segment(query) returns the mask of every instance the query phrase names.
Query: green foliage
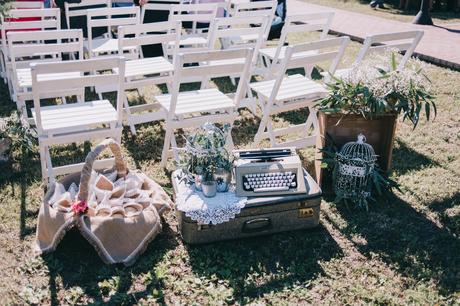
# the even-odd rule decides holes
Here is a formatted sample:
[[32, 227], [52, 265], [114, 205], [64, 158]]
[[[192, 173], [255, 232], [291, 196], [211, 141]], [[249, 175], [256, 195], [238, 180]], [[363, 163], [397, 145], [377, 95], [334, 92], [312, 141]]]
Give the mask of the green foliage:
[[180, 159], [177, 166], [182, 169], [184, 173], [202, 175], [205, 180], [212, 180], [212, 176], [216, 169], [221, 168], [230, 172], [232, 168], [232, 158], [231, 156], [225, 147], [226, 141], [229, 131], [229, 125], [224, 126], [223, 131], [211, 124], [206, 123], [192, 135], [186, 138], [186, 145], [184, 149], [180, 151]]
[[0, 3], [0, 14], [6, 16], [11, 8], [11, 4], [12, 0], [1, 0]]
[[430, 120], [432, 109], [435, 117], [437, 112], [435, 101], [435, 97], [427, 87], [425, 83], [430, 82], [427, 76], [423, 74], [422, 68], [408, 67], [401, 71], [397, 70], [396, 54], [392, 53], [389, 65], [390, 69], [388, 70], [377, 67], [366, 67], [365, 63], [361, 66], [353, 68], [348, 76], [341, 78], [331, 77], [334, 81], [327, 84], [331, 94], [316, 105], [323, 111], [347, 114], [356, 114], [361, 115], [365, 118], [369, 118], [390, 113], [403, 114], [403, 120], [409, 119], [415, 129], [419, 121], [421, 112], [425, 111], [426, 119]]
[[29, 158], [33, 157], [36, 153], [36, 145], [37, 139], [34, 130], [30, 129], [27, 124], [24, 124], [19, 112], [14, 112], [12, 115], [4, 119], [4, 124], [0, 131], [0, 139], [9, 139], [10, 141], [9, 155], [13, 162], [24, 164]]

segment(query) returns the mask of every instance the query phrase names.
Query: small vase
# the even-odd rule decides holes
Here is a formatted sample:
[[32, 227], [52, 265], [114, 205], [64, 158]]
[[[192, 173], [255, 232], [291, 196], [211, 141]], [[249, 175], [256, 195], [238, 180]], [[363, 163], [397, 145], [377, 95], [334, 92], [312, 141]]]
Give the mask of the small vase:
[[227, 192], [232, 178], [232, 173], [222, 168], [218, 168], [213, 175], [213, 179], [217, 182], [217, 192]]
[[198, 191], [202, 191], [202, 185], [203, 179], [203, 175], [198, 175], [196, 174], [193, 176], [194, 180], [194, 185], [196, 190]]
[[216, 195], [217, 189], [217, 185], [216, 181], [205, 181], [201, 184], [203, 195], [206, 197], [213, 197]]

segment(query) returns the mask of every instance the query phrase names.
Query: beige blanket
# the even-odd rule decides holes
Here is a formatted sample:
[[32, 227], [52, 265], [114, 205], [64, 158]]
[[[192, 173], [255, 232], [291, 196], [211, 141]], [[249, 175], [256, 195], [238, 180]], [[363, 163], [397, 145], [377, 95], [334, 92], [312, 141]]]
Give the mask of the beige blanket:
[[[149, 242], [153, 240], [161, 230], [161, 215], [172, 207], [172, 202], [164, 190], [155, 182], [144, 175], [139, 175], [144, 179], [144, 183], [152, 192], [150, 198], [152, 199], [151, 203], [145, 207], [140, 214], [131, 217], [95, 216], [94, 211], [91, 207], [83, 214], [77, 214], [72, 211], [65, 213], [59, 211], [49, 204], [54, 192], [54, 185], [51, 185], [45, 196], [39, 212], [35, 243], [34, 248], [37, 254], [54, 251], [66, 232], [76, 224], [82, 234], [95, 248], [104, 262], [109, 264], [120, 263], [127, 265], [133, 264], [137, 258], [147, 247]], [[80, 182], [80, 174], [75, 174], [64, 177], [60, 182], [67, 189], [71, 184]], [[117, 172], [126, 174], [126, 170], [121, 167], [116, 167]], [[105, 147], [113, 143], [103, 143]], [[91, 163], [86, 171], [91, 171]], [[85, 189], [80, 187], [80, 194]]]

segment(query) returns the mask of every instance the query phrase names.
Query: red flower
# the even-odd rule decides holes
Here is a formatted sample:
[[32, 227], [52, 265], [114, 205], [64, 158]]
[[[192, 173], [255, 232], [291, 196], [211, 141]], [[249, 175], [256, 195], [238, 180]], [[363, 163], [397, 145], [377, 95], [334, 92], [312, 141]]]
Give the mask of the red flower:
[[86, 201], [80, 200], [82, 201], [77, 201], [72, 204], [72, 209], [75, 214], [82, 214], [86, 213], [88, 209], [88, 205], [87, 205]]

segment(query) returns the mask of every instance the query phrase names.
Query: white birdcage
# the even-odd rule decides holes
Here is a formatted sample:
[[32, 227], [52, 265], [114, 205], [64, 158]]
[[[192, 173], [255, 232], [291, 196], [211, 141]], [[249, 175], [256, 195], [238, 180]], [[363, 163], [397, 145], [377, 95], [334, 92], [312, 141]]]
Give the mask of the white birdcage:
[[339, 153], [336, 154], [336, 171], [334, 181], [334, 191], [338, 197], [346, 199], [354, 199], [367, 198], [371, 195], [370, 190], [370, 179], [375, 167], [376, 157], [374, 150], [371, 145], [365, 143], [366, 139], [363, 134], [359, 134], [356, 142], [349, 142], [344, 145]]

